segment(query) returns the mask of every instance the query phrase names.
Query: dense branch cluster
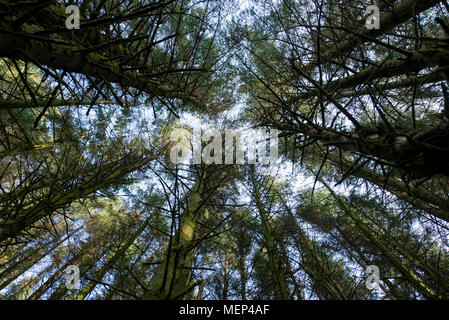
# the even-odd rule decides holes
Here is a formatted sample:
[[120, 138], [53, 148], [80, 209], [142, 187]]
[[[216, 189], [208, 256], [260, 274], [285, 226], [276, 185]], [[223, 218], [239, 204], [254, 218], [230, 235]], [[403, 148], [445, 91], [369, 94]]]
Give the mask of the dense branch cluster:
[[[360, 299], [449, 299], [449, 292], [449, 20], [449, 4], [443, 0], [280, 0], [235, 1], [231, 0], [176, 0], [14, 1], [0, 0], [0, 299], [113, 299], [299, 299], [341, 300]], [[278, 130], [280, 158], [274, 174], [268, 175], [261, 164], [173, 163], [170, 159], [173, 129], [207, 129], [219, 132], [240, 127]], [[374, 4], [380, 9], [380, 28], [366, 28], [367, 7]], [[79, 8], [80, 29], [69, 29], [66, 25], [68, 5]], [[381, 274], [375, 291], [366, 283], [366, 267], [375, 265]], [[68, 285], [68, 270], [78, 270], [78, 288]]]

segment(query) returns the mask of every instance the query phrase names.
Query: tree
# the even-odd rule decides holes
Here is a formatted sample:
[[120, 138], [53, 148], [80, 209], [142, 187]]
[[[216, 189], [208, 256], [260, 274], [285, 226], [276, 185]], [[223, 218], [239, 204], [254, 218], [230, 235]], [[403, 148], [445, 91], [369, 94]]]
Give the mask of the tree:
[[[188, 0], [12, 1], [0, 0], [0, 299], [100, 300], [147, 299], [187, 300], [276, 299], [362, 300], [369, 299], [447, 299], [449, 295], [449, 98], [447, 86], [449, 79], [447, 2], [438, 0], [357, 1], [315, 0], [250, 1], [245, 9], [233, 0]], [[244, 153], [243, 164], [208, 162], [230, 151], [225, 130], [243, 128], [278, 130], [280, 158], [267, 171], [260, 152], [275, 150], [270, 146], [258, 151], [254, 165], [249, 152]], [[80, 11], [80, 29], [67, 28], [67, 5], [75, 5]], [[372, 290], [366, 284], [366, 267], [374, 265], [379, 268], [379, 288]], [[376, 4], [380, 11], [380, 28], [367, 28], [368, 6]], [[179, 128], [187, 135], [180, 152], [172, 135]], [[79, 289], [67, 285], [72, 269], [79, 270]], [[261, 146], [266, 136], [246, 139], [247, 148]], [[189, 153], [182, 163], [173, 160], [174, 153]], [[199, 146], [202, 152], [200, 164], [195, 159]], [[213, 137], [208, 136], [208, 129], [215, 129]], [[232, 152], [240, 141], [232, 141]]]

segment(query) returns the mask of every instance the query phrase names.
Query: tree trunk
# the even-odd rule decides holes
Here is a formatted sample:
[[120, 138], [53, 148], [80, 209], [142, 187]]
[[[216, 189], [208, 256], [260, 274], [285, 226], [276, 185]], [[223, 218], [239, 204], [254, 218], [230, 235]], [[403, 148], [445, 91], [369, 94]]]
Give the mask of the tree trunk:
[[160, 264], [156, 270], [153, 278], [148, 289], [144, 294], [144, 299], [152, 300], [173, 299], [181, 299], [188, 294], [191, 289], [190, 284], [191, 267], [193, 263], [194, 253], [194, 248], [192, 248], [196, 226], [200, 208], [201, 208], [205, 182], [206, 178], [206, 168], [202, 167], [194, 185], [188, 200], [186, 210], [181, 214], [179, 230], [171, 239], [168, 250], [167, 257], [164, 262]]
[[319, 180], [326, 188], [336, 200], [339, 205], [344, 211], [355, 223], [362, 233], [369, 238], [372, 244], [379, 248], [379, 249], [385, 256], [398, 270], [402, 274], [404, 278], [408, 280], [411, 285], [426, 298], [431, 299], [438, 299], [442, 298], [438, 296], [427, 287], [413, 272], [413, 271], [405, 267], [397, 257], [378, 239], [376, 235], [369, 230], [346, 203], [338, 196], [335, 193], [329, 186], [329, 185], [320, 178]]
[[100, 282], [104, 276], [113, 266], [126, 252], [127, 250], [142, 233], [154, 215], [156, 215], [159, 210], [160, 209], [156, 209], [145, 221], [131, 236], [120, 248], [116, 253], [111, 252], [108, 254], [106, 263], [99, 270], [94, 277], [77, 295], [76, 300], [84, 300], [90, 292], [94, 289], [98, 282]]
[[253, 188], [253, 193], [263, 229], [263, 234], [265, 241], [265, 246], [267, 250], [269, 261], [269, 267], [271, 272], [272, 282], [274, 286], [274, 297], [278, 300], [285, 300], [289, 299], [288, 289], [284, 272], [283, 272], [276, 245], [276, 240], [274, 234], [274, 230], [270, 223], [268, 214], [265, 209], [261, 199], [259, 187], [255, 177], [254, 166], [250, 166], [250, 177]]

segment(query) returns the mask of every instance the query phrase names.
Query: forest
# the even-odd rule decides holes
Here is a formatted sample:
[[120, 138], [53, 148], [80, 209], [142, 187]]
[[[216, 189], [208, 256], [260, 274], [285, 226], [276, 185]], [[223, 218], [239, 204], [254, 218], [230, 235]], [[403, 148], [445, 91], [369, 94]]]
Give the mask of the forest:
[[449, 300], [449, 3], [442, 0], [0, 0], [0, 300]]

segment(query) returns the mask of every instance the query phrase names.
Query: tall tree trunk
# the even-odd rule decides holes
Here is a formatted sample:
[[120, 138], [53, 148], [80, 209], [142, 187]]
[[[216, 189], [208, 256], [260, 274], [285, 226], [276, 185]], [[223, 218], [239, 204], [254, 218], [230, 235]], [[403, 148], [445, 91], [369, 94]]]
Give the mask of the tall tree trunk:
[[145, 229], [148, 224], [153, 217], [160, 209], [156, 209], [153, 213], [149, 215], [145, 221], [129, 238], [120, 248], [116, 253], [109, 252], [106, 263], [98, 270], [94, 277], [77, 295], [76, 300], [84, 300], [87, 296], [94, 289], [98, 282], [100, 282], [104, 276], [113, 266], [121, 257], [123, 257], [127, 250], [142, 233]]
[[[348, 300], [338, 282], [334, 281], [329, 270], [319, 254], [316, 250], [314, 244], [310, 241], [308, 237], [290, 211], [290, 216], [293, 221], [297, 231], [300, 238], [300, 242], [294, 236], [294, 240], [297, 247], [298, 251], [302, 253], [305, 249], [314, 259], [314, 264], [318, 266], [317, 270], [309, 267], [307, 261], [300, 262], [300, 267], [309, 275], [316, 284], [320, 284], [326, 289], [328, 296], [333, 299], [340, 300]], [[304, 254], [302, 254], [303, 260], [304, 260]]]
[[[364, 179], [392, 193], [400, 199], [409, 203], [415, 207], [423, 210], [436, 217], [449, 222], [449, 200], [442, 198], [423, 188], [410, 186], [406, 186], [404, 182], [398, 180], [392, 177], [385, 177], [365, 167], [361, 167], [352, 171], [351, 175]], [[328, 158], [335, 167], [340, 167], [344, 170], [350, 170], [353, 165], [349, 161], [329, 153]]]
[[229, 250], [227, 247], [225, 250], [224, 269], [223, 287], [222, 294], [222, 300], [226, 300], [228, 299], [229, 281]]
[[[91, 257], [86, 261], [85, 262], [84, 255], [81, 259], [83, 263], [79, 266], [80, 270], [80, 279], [85, 278], [85, 274], [99, 262], [103, 256], [105, 256], [108, 251], [112, 249], [112, 244], [107, 247], [107, 248], [103, 250], [98, 254]], [[66, 285], [65, 281], [63, 281], [59, 286], [59, 287], [54, 290], [48, 298], [48, 300], [62, 300], [69, 290]]]
[[438, 296], [425, 285], [412, 271], [402, 264], [402, 263], [377, 237], [361, 220], [353, 211], [329, 186], [323, 179], [319, 178], [319, 181], [322, 183], [335, 199], [341, 208], [354, 222], [363, 234], [370, 240], [373, 245], [375, 245], [396, 268], [411, 285], [426, 298], [431, 299], [438, 299], [442, 298]]
[[294, 273], [288, 260], [288, 256], [287, 251], [285, 247], [285, 245], [283, 241], [280, 242], [280, 247], [282, 254], [282, 258], [283, 262], [286, 267], [288, 273], [294, 286], [294, 289], [292, 293], [292, 298], [295, 293], [297, 297], [297, 300], [302, 300], [302, 294], [301, 290], [303, 289], [301, 285], [298, 283]]
[[269, 260], [269, 266], [271, 273], [272, 282], [274, 286], [274, 297], [278, 300], [285, 300], [289, 299], [288, 287], [285, 279], [285, 275], [282, 269], [281, 263], [276, 245], [276, 241], [273, 228], [270, 223], [268, 214], [265, 209], [260, 194], [259, 185], [255, 178], [254, 166], [250, 165], [250, 177], [253, 188], [253, 192], [256, 205], [262, 224], [264, 238]]
[[[332, 235], [334, 239], [336, 239], [345, 249], [348, 253], [358, 264], [364, 268], [371, 264], [369, 260], [366, 256], [360, 249], [357, 245], [353, 245], [351, 241], [348, 239], [346, 237], [343, 230], [337, 226], [336, 228], [346, 242], [344, 242], [339, 238]], [[380, 288], [382, 289], [389, 298], [393, 300], [405, 298], [397, 289], [392, 282], [388, 279], [381, 279], [381, 281], [387, 285], [388, 289], [381, 283], [379, 283]]]
[[[2, 280], [4, 280], [0, 285], [0, 290], [4, 289], [7, 286], [22, 274], [32, 267], [56, 248], [84, 227], [84, 225], [74, 230], [69, 234], [62, 238], [55, 239], [55, 241], [51, 243], [49, 247], [42, 251], [37, 252], [36, 255], [31, 256], [27, 261], [25, 261], [16, 268], [5, 270], [2, 274]], [[10, 277], [6, 279], [3, 277]]]
[[189, 196], [186, 209], [181, 215], [179, 229], [171, 239], [168, 250], [167, 257], [164, 262], [160, 264], [156, 270], [153, 278], [148, 289], [144, 294], [143, 298], [151, 300], [174, 299], [183, 299], [193, 288], [190, 284], [191, 272], [194, 256], [194, 248], [192, 248], [197, 221], [200, 209], [201, 209], [202, 201], [206, 179], [206, 168], [202, 166]]

